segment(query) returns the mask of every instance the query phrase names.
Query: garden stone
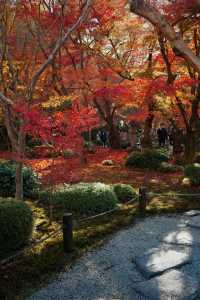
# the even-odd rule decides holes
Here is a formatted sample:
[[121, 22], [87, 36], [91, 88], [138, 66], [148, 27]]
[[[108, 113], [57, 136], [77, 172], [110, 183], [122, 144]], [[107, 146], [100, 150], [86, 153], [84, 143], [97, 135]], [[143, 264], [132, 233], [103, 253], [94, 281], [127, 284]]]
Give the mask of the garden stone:
[[194, 216], [191, 220], [187, 221], [186, 225], [187, 223], [187, 227], [188, 226], [200, 229], [200, 216], [198, 215], [196, 216]]
[[199, 233], [195, 232], [196, 231], [192, 232], [186, 228], [185, 229], [177, 230], [169, 233], [162, 241], [163, 242], [169, 244], [180, 245], [187, 246], [191, 246], [195, 244], [200, 244], [199, 237]]
[[182, 300], [187, 300], [200, 299], [196, 297], [200, 296], [200, 286], [197, 277], [192, 274], [186, 274], [181, 271], [177, 270], [171, 270], [159, 276], [151, 279], [147, 281], [142, 282], [135, 285], [134, 288], [139, 294], [146, 297], [151, 300], [167, 300], [171, 299]]
[[188, 253], [185, 248], [185, 251], [178, 250], [164, 249], [153, 249], [146, 254], [141, 256], [136, 256], [135, 258], [135, 262], [136, 266], [140, 272], [144, 275], [144, 277], [148, 279], [164, 272], [175, 267], [179, 267], [186, 264], [190, 262], [190, 258]]
[[200, 215], [200, 210], [191, 210], [186, 212], [185, 211], [184, 216], [193, 217], [199, 215]]
[[107, 166], [114, 166], [114, 162], [111, 160], [104, 160], [103, 162], [102, 160], [102, 165]]

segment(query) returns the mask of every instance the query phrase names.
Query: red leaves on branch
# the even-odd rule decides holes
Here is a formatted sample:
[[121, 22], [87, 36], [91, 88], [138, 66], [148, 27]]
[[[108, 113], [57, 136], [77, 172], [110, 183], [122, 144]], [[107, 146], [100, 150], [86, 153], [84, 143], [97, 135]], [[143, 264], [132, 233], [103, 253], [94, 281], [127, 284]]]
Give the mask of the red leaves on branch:
[[55, 113], [50, 116], [38, 108], [30, 108], [26, 105], [21, 104], [15, 107], [16, 111], [24, 121], [24, 128], [25, 132], [35, 138], [39, 138], [44, 142], [53, 145], [54, 149], [61, 151], [63, 151], [66, 149], [71, 149], [77, 152], [81, 152], [83, 147], [83, 142], [82, 133], [91, 129], [98, 126], [99, 120], [97, 115], [96, 110], [90, 107], [84, 107], [82, 108], [75, 105], [70, 109], [60, 112]]
[[102, 98], [108, 100], [112, 100], [119, 97], [126, 97], [130, 96], [130, 93], [128, 89], [120, 85], [118, 85], [114, 87], [104, 87], [96, 91], [94, 94], [95, 97]]

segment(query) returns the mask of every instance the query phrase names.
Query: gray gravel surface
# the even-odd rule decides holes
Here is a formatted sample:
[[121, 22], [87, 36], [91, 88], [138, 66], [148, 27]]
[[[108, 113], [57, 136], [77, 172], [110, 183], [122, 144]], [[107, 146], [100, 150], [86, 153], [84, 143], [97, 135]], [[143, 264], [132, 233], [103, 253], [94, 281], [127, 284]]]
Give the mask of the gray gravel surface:
[[[77, 263], [69, 270], [58, 275], [56, 280], [33, 294], [28, 300], [40, 300], [44, 299], [49, 300], [112, 300], [138, 300], [150, 299], [141, 293], [136, 292], [136, 288], [137, 284], [146, 280], [137, 268], [135, 262], [135, 257], [143, 255], [154, 249], [163, 251], [168, 250], [176, 250], [185, 251], [190, 259], [190, 263], [178, 268], [184, 275], [180, 278], [183, 282], [179, 282], [180, 291], [176, 291], [176, 297], [167, 297], [167, 299], [185, 299], [182, 294], [181, 286], [184, 286], [184, 282], [190, 274], [200, 281], [200, 229], [193, 228], [185, 225], [192, 217], [185, 215], [166, 215], [164, 216], [156, 216], [137, 220], [134, 225], [115, 234], [100, 248], [90, 252], [77, 261]], [[181, 242], [180, 246], [178, 238], [183, 230], [190, 239], [190, 243], [185, 245]], [[156, 290], [159, 295], [159, 299], [166, 299], [159, 287], [159, 283]], [[200, 300], [200, 297], [195, 298]]]

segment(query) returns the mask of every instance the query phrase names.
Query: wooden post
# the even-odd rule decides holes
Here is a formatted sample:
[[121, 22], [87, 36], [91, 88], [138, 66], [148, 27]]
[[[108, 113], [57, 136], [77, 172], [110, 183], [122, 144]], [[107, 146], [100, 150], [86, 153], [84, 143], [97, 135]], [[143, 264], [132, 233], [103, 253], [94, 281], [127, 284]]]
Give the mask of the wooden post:
[[143, 186], [144, 187], [140, 187], [139, 190], [139, 212], [141, 215], [145, 215], [147, 203], [147, 187]]
[[63, 244], [64, 252], [68, 253], [73, 251], [73, 226], [72, 213], [65, 213], [63, 216]]

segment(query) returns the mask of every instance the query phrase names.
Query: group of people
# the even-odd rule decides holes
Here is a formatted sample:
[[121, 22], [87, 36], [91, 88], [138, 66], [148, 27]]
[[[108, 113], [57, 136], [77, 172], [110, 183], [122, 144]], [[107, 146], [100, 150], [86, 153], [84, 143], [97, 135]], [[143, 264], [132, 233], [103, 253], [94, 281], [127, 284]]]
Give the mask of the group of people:
[[157, 133], [158, 143], [160, 147], [165, 147], [167, 144], [172, 147], [173, 154], [180, 154], [183, 150], [183, 133], [180, 129], [176, 128], [170, 128], [166, 129], [164, 124], [161, 124], [159, 128], [157, 129]]
[[109, 142], [108, 133], [106, 130], [102, 129], [97, 133], [97, 141], [99, 141], [102, 145], [104, 148], [109, 146]]
[[[183, 150], [183, 134], [180, 129], [169, 127], [171, 128], [166, 128], [164, 123], [161, 123], [158, 129], [157, 128], [154, 132], [157, 137], [158, 145], [160, 147], [167, 147], [171, 148], [171, 152], [174, 154], [180, 154]], [[108, 131], [106, 129], [102, 129], [98, 131], [96, 139], [99, 141], [104, 148], [109, 147], [110, 144]], [[136, 138], [135, 141], [136, 143]]]
[[164, 126], [164, 124], [161, 124], [157, 131], [158, 143], [160, 147], [164, 147], [166, 145], [166, 141], [168, 140], [169, 135], [167, 130]]

